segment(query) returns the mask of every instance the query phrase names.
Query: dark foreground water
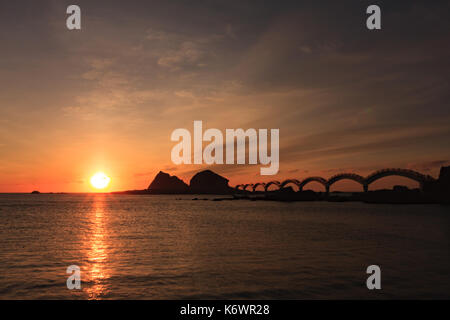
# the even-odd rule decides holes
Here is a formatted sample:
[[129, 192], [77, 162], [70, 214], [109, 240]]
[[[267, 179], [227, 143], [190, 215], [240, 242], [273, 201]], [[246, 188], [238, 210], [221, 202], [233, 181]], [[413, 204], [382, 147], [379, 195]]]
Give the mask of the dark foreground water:
[[[83, 195], [4, 195], [0, 196], [0, 299], [36, 299], [83, 298], [141, 299], [218, 298], [222, 299], [385, 298], [450, 298], [450, 207], [435, 205], [374, 205], [359, 203], [335, 203], [319, 202], [285, 203], [254, 201], [191, 201], [192, 196], [167, 196]], [[373, 264], [381, 266], [381, 291], [369, 291], [366, 287], [366, 267]], [[82, 290], [68, 290], [66, 286], [66, 267], [77, 264], [81, 269]]]

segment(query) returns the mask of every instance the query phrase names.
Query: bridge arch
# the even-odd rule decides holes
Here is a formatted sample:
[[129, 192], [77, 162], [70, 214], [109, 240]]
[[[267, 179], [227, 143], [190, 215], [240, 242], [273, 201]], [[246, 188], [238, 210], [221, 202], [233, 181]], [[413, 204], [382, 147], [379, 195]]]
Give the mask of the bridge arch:
[[327, 185], [328, 191], [333, 184], [341, 180], [351, 180], [355, 181], [359, 183], [363, 186], [364, 191], [367, 191], [367, 187], [366, 180], [364, 177], [357, 174], [349, 173], [342, 173], [333, 176], [327, 181]]
[[413, 170], [408, 169], [392, 168], [388, 168], [390, 169], [385, 169], [377, 171], [369, 175], [366, 179], [366, 184], [369, 185], [374, 182], [382, 178], [390, 176], [399, 176], [408, 178], [417, 182], [420, 184], [420, 188], [422, 189], [425, 182], [432, 181], [436, 181], [432, 176], [422, 174]]
[[253, 192], [256, 192], [257, 187], [262, 186], [264, 189], [265, 191], [265, 183], [257, 183], [253, 184], [252, 188]]
[[321, 177], [309, 177], [305, 179], [301, 181], [301, 182], [299, 185], [299, 190], [302, 191], [303, 191], [304, 186], [311, 182], [318, 182], [324, 186], [327, 192], [328, 192], [328, 189], [327, 180]]
[[250, 184], [245, 184], [244, 186], [243, 184], [243, 189], [241, 190], [246, 191], [248, 190], [245, 190], [249, 187], [252, 187], [254, 185]]
[[286, 179], [288, 180], [284, 180], [280, 185], [280, 189], [284, 188], [286, 186], [291, 183], [297, 186], [299, 189], [300, 191], [300, 181], [296, 179]]
[[280, 182], [278, 181], [271, 181], [267, 183], [266, 184], [264, 187], [265, 192], [267, 192], [269, 187], [272, 185], [276, 185], [276, 186], [280, 187]]

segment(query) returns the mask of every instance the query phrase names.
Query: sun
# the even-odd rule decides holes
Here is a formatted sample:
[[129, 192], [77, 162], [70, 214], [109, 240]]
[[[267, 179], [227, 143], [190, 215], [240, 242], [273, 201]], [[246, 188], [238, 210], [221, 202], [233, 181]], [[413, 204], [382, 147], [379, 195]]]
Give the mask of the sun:
[[102, 172], [98, 172], [92, 176], [90, 180], [92, 186], [97, 189], [103, 189], [107, 187], [111, 179], [105, 174]]

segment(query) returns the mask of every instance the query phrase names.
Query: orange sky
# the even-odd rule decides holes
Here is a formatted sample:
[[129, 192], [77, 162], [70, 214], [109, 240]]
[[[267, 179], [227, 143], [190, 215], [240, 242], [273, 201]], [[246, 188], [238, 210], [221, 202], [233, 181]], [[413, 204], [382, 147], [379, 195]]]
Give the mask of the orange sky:
[[[330, 1], [328, 11], [313, 4], [292, 4], [276, 7], [272, 5], [224, 4], [220, 6], [161, 2], [125, 4], [108, 3], [108, 10], [97, 2], [79, 1], [83, 18], [81, 31], [68, 31], [65, 27], [65, 1], [47, 1], [28, 5], [9, 3], [0, 11], [0, 68], [0, 192], [80, 192], [95, 191], [89, 184], [90, 176], [101, 170], [112, 178], [108, 191], [146, 188], [159, 170], [177, 175], [187, 182], [195, 172], [208, 166], [176, 166], [171, 162], [170, 152], [175, 143], [170, 141], [171, 132], [179, 127], [193, 130], [193, 120], [202, 120], [205, 128], [257, 128], [280, 128], [280, 173], [276, 176], [259, 176], [259, 166], [212, 166], [213, 170], [229, 178], [231, 185], [288, 178], [300, 179], [313, 175], [329, 177], [338, 172], [353, 172], [364, 175], [385, 167], [411, 168], [436, 177], [441, 166], [449, 163], [450, 124], [448, 71], [450, 51], [444, 9], [435, 4], [412, 3], [399, 9], [393, 4], [383, 17], [387, 27], [378, 33], [371, 33], [366, 29], [360, 6], [345, 9]], [[385, 178], [373, 187], [386, 187], [398, 183], [416, 186], [404, 178]], [[341, 190], [359, 189], [352, 182], [341, 182], [337, 185]]]

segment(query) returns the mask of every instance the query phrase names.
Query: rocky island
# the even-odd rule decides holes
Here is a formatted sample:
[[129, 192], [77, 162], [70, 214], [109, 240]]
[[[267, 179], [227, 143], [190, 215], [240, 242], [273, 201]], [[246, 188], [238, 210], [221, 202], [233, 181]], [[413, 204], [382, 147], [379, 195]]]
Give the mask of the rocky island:
[[199, 194], [229, 194], [233, 193], [233, 189], [228, 184], [229, 180], [217, 174], [210, 170], [206, 170], [195, 174], [191, 179], [189, 187], [190, 193]]
[[147, 189], [148, 193], [159, 194], [183, 194], [189, 192], [189, 186], [183, 181], [176, 176], [172, 176], [164, 172], [160, 171], [156, 176]]

